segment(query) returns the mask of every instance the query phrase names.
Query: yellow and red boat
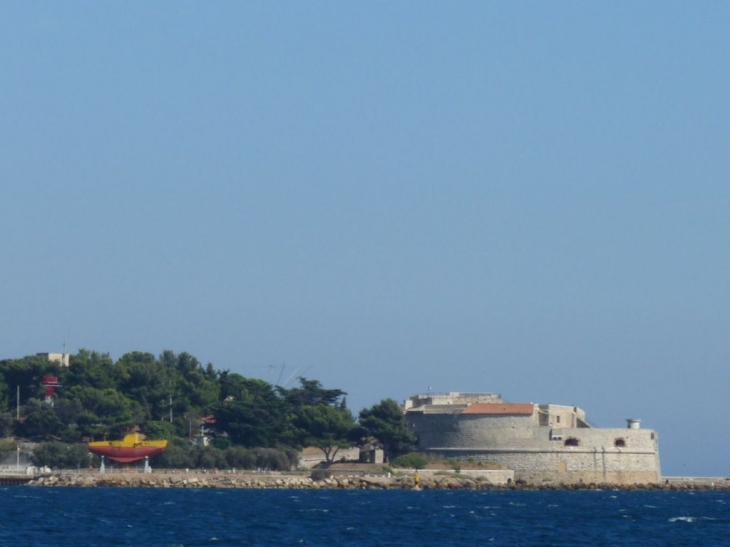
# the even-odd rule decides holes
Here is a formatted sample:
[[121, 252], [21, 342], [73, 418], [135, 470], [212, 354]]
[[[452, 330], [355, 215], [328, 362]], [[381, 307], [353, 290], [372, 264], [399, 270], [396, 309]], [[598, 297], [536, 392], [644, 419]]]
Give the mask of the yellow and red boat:
[[111, 460], [121, 463], [132, 463], [143, 459], [147, 456], [152, 456], [163, 452], [167, 446], [167, 440], [146, 440], [143, 434], [135, 432], [125, 435], [124, 439], [120, 441], [99, 441], [87, 443], [89, 451], [96, 455], [105, 456]]

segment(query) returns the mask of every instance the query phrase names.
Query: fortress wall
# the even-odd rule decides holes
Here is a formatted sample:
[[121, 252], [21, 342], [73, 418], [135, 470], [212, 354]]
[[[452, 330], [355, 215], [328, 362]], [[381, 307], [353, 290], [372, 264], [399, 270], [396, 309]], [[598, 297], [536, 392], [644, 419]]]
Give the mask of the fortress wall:
[[[424, 450], [443, 447], [468, 447], [497, 448], [506, 444], [513, 447], [522, 446], [528, 447], [534, 445], [537, 428], [534, 416], [516, 416], [512, 415], [494, 416], [446, 414], [432, 414], [408, 413], [407, 418], [409, 427], [417, 434], [419, 447]], [[548, 429], [546, 429], [540, 434], [546, 437]]]
[[419, 438], [419, 449], [449, 458], [473, 459], [500, 463], [515, 471], [515, 478], [534, 483], [611, 483], [618, 484], [657, 483], [660, 479], [657, 434], [651, 430], [620, 428], [559, 428], [539, 427], [538, 416], [433, 414], [408, 413], [408, 422]]
[[434, 451], [443, 457], [457, 459], [470, 459], [501, 464], [515, 471], [515, 479], [535, 484], [609, 483], [626, 485], [657, 483], [661, 479], [655, 454], [649, 453], [606, 452], [596, 451], [567, 452], [561, 451], [543, 452], [483, 450], [442, 450]]
[[[600, 449], [607, 448], [621, 448], [627, 451], [658, 451], [658, 436], [653, 430], [643, 429], [613, 428], [565, 428], [553, 430], [552, 435], [558, 435], [562, 437], [563, 443], [568, 439], [574, 439], [579, 442], [578, 447], [583, 448], [595, 448]], [[554, 443], [560, 441], [550, 441]]]
[[[617, 448], [632, 451], [658, 452], [658, 437], [654, 431], [645, 429], [611, 428], [551, 428], [538, 426], [535, 416], [502, 415], [498, 416], [447, 414], [431, 414], [409, 413], [407, 417], [409, 426], [417, 435], [420, 450], [428, 450], [446, 447], [454, 449], [465, 448], [493, 449], [506, 447], [511, 449], [524, 448], [551, 450], [562, 448], [566, 450], [577, 449], [610, 449]], [[564, 446], [569, 439], [578, 446]]]

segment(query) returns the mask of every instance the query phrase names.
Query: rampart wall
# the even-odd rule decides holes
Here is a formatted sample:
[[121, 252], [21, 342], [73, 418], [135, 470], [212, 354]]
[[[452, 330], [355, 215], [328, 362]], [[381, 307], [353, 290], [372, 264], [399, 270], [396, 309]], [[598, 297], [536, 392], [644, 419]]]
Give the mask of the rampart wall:
[[418, 437], [421, 450], [449, 458], [470, 459], [500, 463], [515, 471], [515, 479], [534, 483], [610, 483], [623, 485], [656, 483], [660, 481], [660, 468], [658, 452], [658, 437], [654, 431], [646, 429], [569, 427], [547, 427], [537, 412], [532, 415], [472, 415], [459, 413], [437, 412], [434, 408], [423, 412], [407, 412], [407, 421]]

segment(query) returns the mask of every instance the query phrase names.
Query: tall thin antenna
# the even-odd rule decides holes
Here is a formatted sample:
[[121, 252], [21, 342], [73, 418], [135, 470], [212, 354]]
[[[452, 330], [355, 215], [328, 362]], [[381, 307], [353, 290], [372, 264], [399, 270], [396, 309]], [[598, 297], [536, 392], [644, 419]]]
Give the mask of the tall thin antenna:
[[283, 363], [276, 381], [276, 384], [274, 385], [280, 385], [281, 378], [284, 372], [284, 370], [286, 365], [287, 364]]
[[285, 381], [282, 385], [282, 387], [286, 387], [291, 380], [296, 374], [299, 370], [299, 367], [297, 367]]
[[[282, 387], [286, 387], [286, 386], [295, 376], [300, 369], [300, 367], [297, 367], [287, 379], [284, 383]], [[304, 370], [300, 376], [300, 377], [304, 377], [304, 376], [309, 370], [313, 368], [314, 365], [311, 365], [305, 369]]]

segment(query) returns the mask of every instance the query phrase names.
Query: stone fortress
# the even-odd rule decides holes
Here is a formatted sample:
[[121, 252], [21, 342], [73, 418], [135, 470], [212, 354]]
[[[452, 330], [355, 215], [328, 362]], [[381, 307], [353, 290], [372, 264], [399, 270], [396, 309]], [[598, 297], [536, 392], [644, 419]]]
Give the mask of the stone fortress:
[[520, 403], [506, 403], [499, 395], [486, 393], [449, 393], [412, 396], [405, 404], [406, 423], [417, 434], [419, 450], [445, 458], [499, 463], [514, 471], [515, 479], [534, 484], [609, 484], [624, 485], [657, 483], [661, 480], [657, 435], [655, 431], [640, 428], [640, 420], [628, 420], [628, 428], [594, 428], [587, 422], [585, 412], [578, 407], [548, 404]]

